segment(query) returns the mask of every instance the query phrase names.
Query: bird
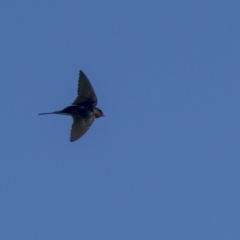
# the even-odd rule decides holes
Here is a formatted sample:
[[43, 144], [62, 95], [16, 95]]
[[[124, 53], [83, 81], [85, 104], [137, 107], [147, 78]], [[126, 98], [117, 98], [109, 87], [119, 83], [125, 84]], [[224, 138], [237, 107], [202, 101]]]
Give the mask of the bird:
[[95, 118], [99, 118], [105, 116], [100, 108], [96, 107], [98, 103], [97, 97], [91, 84], [88, 78], [83, 71], [80, 70], [79, 73], [78, 85], [77, 96], [72, 105], [67, 107], [62, 110], [58, 111], [43, 113], [39, 113], [39, 115], [56, 114], [71, 116], [73, 119], [70, 135], [70, 142], [74, 142], [83, 136], [88, 130], [94, 122]]

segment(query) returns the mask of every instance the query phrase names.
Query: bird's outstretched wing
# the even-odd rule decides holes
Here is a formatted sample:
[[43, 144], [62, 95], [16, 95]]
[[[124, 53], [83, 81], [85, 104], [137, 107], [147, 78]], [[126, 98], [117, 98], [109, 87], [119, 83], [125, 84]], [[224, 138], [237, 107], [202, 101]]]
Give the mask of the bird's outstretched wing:
[[92, 124], [95, 118], [95, 117], [91, 115], [87, 117], [84, 117], [84, 118], [78, 115], [73, 115], [73, 122], [70, 135], [70, 140], [71, 142], [75, 141], [84, 135], [88, 130]]
[[93, 106], [96, 106], [98, 101], [96, 95], [92, 86], [89, 80], [85, 74], [80, 70], [79, 74], [78, 89], [78, 95], [74, 102], [71, 104], [76, 105], [77, 105], [83, 102], [88, 102], [90, 101]]

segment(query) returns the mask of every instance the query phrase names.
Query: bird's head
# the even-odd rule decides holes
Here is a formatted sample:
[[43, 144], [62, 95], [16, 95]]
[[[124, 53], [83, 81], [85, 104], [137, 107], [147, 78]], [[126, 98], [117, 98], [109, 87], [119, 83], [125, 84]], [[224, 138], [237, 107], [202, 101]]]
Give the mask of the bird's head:
[[101, 109], [97, 108], [95, 108], [93, 114], [96, 118], [98, 118], [104, 116], [104, 115]]

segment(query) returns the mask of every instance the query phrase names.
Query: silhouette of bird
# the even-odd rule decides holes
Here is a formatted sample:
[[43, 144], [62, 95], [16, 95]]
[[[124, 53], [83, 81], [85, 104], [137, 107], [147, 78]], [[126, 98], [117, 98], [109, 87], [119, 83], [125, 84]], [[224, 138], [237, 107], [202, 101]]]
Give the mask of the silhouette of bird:
[[67, 107], [60, 111], [57, 111], [45, 113], [39, 113], [39, 115], [54, 114], [68, 115], [73, 117], [73, 121], [70, 136], [70, 140], [71, 142], [75, 141], [84, 135], [90, 127], [95, 119], [104, 116], [102, 110], [96, 107], [98, 102], [97, 97], [91, 84], [84, 72], [80, 70], [79, 74], [78, 89], [78, 95], [72, 104], [72, 105]]

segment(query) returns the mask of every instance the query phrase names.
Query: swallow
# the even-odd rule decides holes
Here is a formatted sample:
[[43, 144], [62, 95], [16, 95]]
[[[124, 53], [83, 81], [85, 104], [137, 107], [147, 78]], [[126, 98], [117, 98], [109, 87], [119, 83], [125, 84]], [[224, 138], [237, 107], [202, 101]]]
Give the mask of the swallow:
[[70, 142], [76, 141], [84, 135], [88, 130], [92, 124], [95, 119], [104, 116], [102, 110], [96, 107], [98, 102], [97, 97], [91, 84], [84, 72], [80, 70], [79, 74], [78, 87], [78, 94], [72, 105], [67, 107], [60, 111], [57, 111], [45, 113], [39, 113], [39, 115], [54, 114], [58, 114], [63, 115], [72, 116], [73, 120], [70, 135]]

